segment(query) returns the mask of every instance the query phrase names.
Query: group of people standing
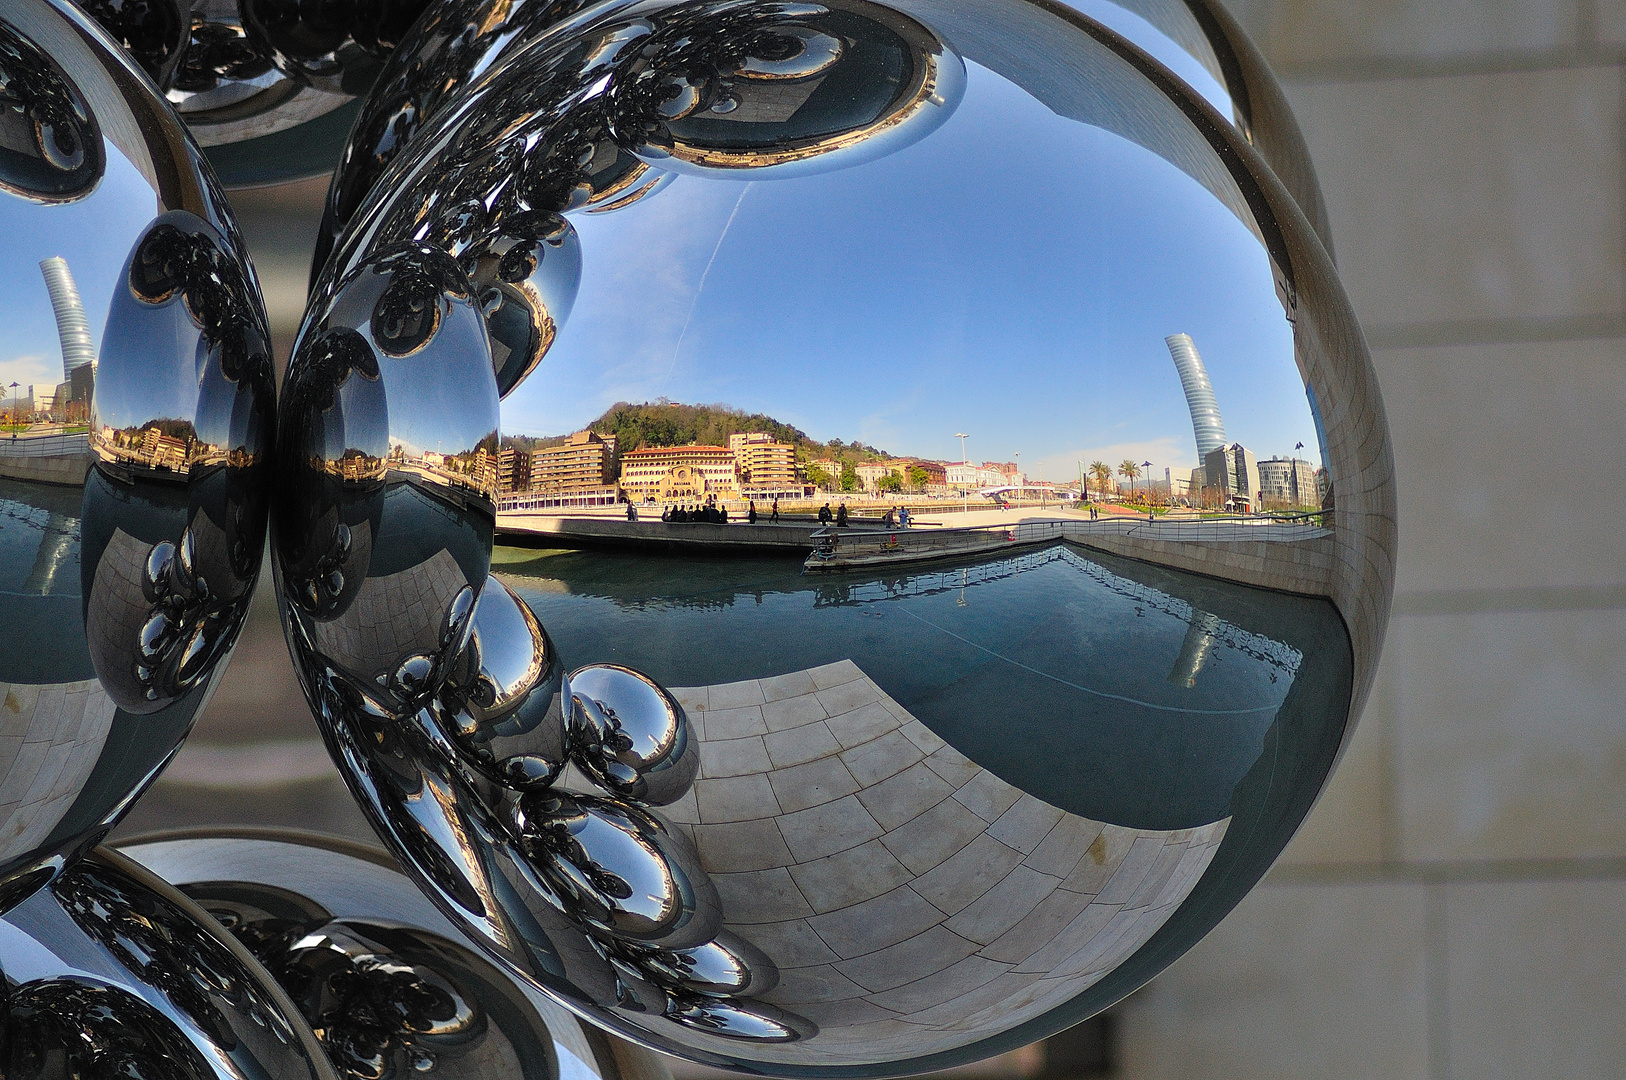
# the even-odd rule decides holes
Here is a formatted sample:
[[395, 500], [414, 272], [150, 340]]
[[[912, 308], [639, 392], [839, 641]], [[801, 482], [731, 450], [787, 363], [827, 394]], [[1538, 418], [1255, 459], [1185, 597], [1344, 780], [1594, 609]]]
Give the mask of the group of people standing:
[[[661, 515], [662, 522], [683, 523], [695, 522], [700, 523], [727, 524], [730, 519], [726, 507], [720, 507], [712, 499], [703, 504], [697, 504], [692, 507], [687, 504], [667, 505]], [[754, 500], [750, 500], [746, 516], [746, 523], [756, 524], [758, 520], [758, 511]], [[769, 522], [777, 525], [780, 515], [778, 500], [774, 499], [771, 508]]]
[[[843, 501], [832, 514], [830, 505], [827, 501], [818, 511], [818, 520], [821, 525], [828, 525], [832, 523], [837, 527], [849, 527], [849, 516], [847, 506]], [[881, 521], [885, 528], [908, 528], [910, 524], [910, 515], [907, 507], [890, 507]]]

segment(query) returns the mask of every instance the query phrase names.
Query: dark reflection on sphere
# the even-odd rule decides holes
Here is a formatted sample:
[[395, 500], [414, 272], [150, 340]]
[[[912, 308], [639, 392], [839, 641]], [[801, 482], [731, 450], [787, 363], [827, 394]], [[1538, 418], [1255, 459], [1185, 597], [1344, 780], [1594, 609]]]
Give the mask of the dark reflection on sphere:
[[523, 847], [580, 917], [610, 937], [631, 942], [657, 942], [669, 949], [693, 948], [711, 941], [720, 930], [721, 908], [714, 885], [702, 869], [690, 842], [667, 823], [632, 804], [587, 796], [551, 794], [527, 796], [518, 805], [516, 820]]
[[[456, 92], [404, 77], [374, 104], [402, 123], [342, 166], [313, 310], [374, 310], [356, 283], [393, 252], [459, 266], [484, 314], [484, 361], [512, 431], [496, 526], [603, 551], [502, 554], [508, 572], [452, 582], [477, 594], [468, 642], [447, 651], [447, 592], [397, 635], [418, 637], [359, 678], [292, 616], [289, 633], [333, 752], [374, 824], [436, 903], [491, 955], [614, 1030], [705, 1063], [787, 1075], [889, 1075], [958, 1065], [1050, 1035], [1128, 995], [1201, 938], [1261, 879], [1321, 791], [1369, 688], [1388, 612], [1394, 549], [1393, 473], [1373, 371], [1304, 197], [1250, 144], [1251, 116], [1284, 121], [1262, 97], [1226, 113], [1223, 21], [1153, 12], [1141, 21], [1187, 57], [1087, 12], [1022, 0], [619, 3], [516, 21], [459, 57], [473, 77]], [[492, 319], [494, 283], [549, 272], [511, 238], [517, 223], [567, 225], [575, 286], [538, 363], [508, 364], [538, 321]], [[502, 688], [554, 685], [532, 674], [562, 660], [564, 713], [508, 726]], [[368, 333], [412, 345], [442, 310], [425, 284]], [[1208, 72], [1207, 97], [1174, 69], [1188, 61]]]
[[383, 172], [445, 98], [527, 31], [543, 29], [581, 4], [568, 0], [454, 0], [434, 5], [401, 38], [367, 97], [343, 150], [328, 197], [311, 272], [313, 280], [325, 262], [333, 244]]
[[566, 696], [563, 667], [551, 642], [528, 608], [504, 586], [495, 582], [483, 595], [475, 611], [468, 644], [460, 654], [441, 694], [440, 722], [469, 765], [494, 782], [519, 790], [546, 787], [556, 780], [566, 763], [569, 738], [565, 713], [569, 706]]
[[207, 1080], [253, 1075], [330, 1080], [335, 1076], [310, 1030], [263, 969], [183, 895], [145, 869], [104, 850], [85, 859], [7, 913], [0, 925], [0, 953], [8, 982], [4, 1060], [7, 1076]]
[[164, 85], [186, 49], [191, 19], [188, 7], [179, 0], [89, 0], [80, 6], [112, 35], [119, 44], [128, 50], [139, 66], [160, 86]]
[[0, 25], [0, 108], [4, 108], [4, 122], [0, 132], [0, 191], [49, 202], [83, 197], [100, 179], [105, 165], [98, 123], [81, 93], [71, 79], [43, 49], [8, 26]]
[[282, 70], [320, 88], [351, 93], [366, 92], [390, 54], [428, 4], [426, 0], [279, 0], [239, 0], [239, 8], [252, 37], [261, 43]]
[[836, 9], [813, 5], [697, 5], [689, 15], [662, 20], [633, 61], [617, 74], [610, 107], [611, 125], [621, 142], [659, 166], [678, 170], [749, 170], [752, 177], [844, 167], [898, 150], [930, 133], [952, 113], [965, 89], [962, 60], [924, 26], [892, 9], [849, 2]]
[[469, 280], [448, 254], [422, 245], [401, 245], [383, 253], [312, 314], [297, 344], [285, 383], [276, 542], [278, 572], [297, 653], [382, 710], [410, 710], [426, 705], [450, 676], [472, 633], [474, 600], [484, 585], [490, 550], [496, 463], [496, 392], [482, 318], [471, 302]]
[[168, 82], [167, 88], [182, 97], [181, 104], [191, 106], [187, 112], [207, 111], [205, 96], [219, 90], [234, 98], [238, 97], [256, 80], [260, 80], [274, 71], [271, 58], [246, 35], [239, 24], [196, 20], [192, 24], [185, 49]]
[[570, 677], [572, 738], [577, 763], [594, 783], [613, 793], [648, 804], [663, 805], [677, 801], [691, 790], [699, 765], [699, 747], [681, 706], [657, 683], [636, 671], [613, 665], [594, 665], [574, 671]]
[[115, 1075], [140, 1080], [175, 1077], [179, 1080], [211, 1080], [216, 1075], [196, 1047], [179, 1035], [161, 1011], [124, 989], [64, 979], [39, 980], [17, 987], [10, 996], [7, 1039], [7, 1076], [27, 1077]]
[[315, 1029], [344, 1076], [427, 1074], [451, 1078], [506, 1077], [540, 1080], [574, 1077], [614, 1080], [654, 1064], [647, 1050], [618, 1044], [613, 1060], [575, 1017], [525, 981], [506, 972], [477, 953], [381, 850], [294, 832], [255, 830], [248, 833], [189, 834], [153, 837], [125, 849], [126, 854], [176, 881], [180, 889], [222, 923], [276, 978]]
[[427, 0], [207, 0], [89, 0], [81, 6], [155, 83], [203, 146], [228, 184], [246, 186], [312, 177], [330, 171], [344, 142], [356, 96], [367, 93], [383, 65], [427, 5]]
[[[76, 8], [21, 0], [0, 13], [0, 60], [11, 105], [0, 120], [0, 219], [7, 237], [3, 256], [15, 285], [4, 302], [8, 334], [16, 349], [41, 358], [33, 387], [16, 391], [19, 426], [0, 441], [0, 500], [8, 526], [0, 535], [0, 676], [17, 739], [0, 759], [0, 908], [16, 903], [102, 836], [177, 750], [232, 648], [259, 570], [266, 525], [273, 393], [270, 342], [258, 286], [233, 219], [194, 143], [128, 57]], [[126, 4], [101, 7], [134, 23], [167, 9]]]
[[499, 393], [504, 396], [534, 371], [568, 317], [581, 277], [581, 252], [573, 227], [559, 215], [534, 213], [516, 215], [503, 223], [500, 231], [480, 237], [460, 252], [459, 259], [470, 277], [485, 315]]

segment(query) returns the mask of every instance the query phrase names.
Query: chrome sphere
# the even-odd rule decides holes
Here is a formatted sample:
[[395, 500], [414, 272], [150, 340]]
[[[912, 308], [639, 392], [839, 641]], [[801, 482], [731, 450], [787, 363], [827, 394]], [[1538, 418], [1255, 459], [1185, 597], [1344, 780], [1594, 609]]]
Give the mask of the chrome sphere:
[[356, 112], [358, 95], [367, 93], [387, 58], [427, 4], [427, 0], [370, 0], [366, 3], [283, 0], [88, 0], [80, 6], [122, 46], [176, 109], [228, 185], [256, 185], [317, 176], [332, 170]]
[[225, 1080], [246, 1076], [271, 1076], [299, 1080], [339, 1080], [312, 1031], [264, 968], [190, 899], [146, 869], [115, 852], [100, 849], [0, 918], [0, 953], [6, 968], [5, 1036], [0, 1053], [7, 1077], [116, 1076], [133, 1080]]
[[570, 675], [576, 760], [594, 783], [612, 793], [649, 804], [662, 805], [677, 801], [690, 791], [698, 768], [698, 749], [681, 706], [658, 684], [641, 673], [614, 665], [590, 665]]
[[[1123, 998], [1199, 940], [1260, 880], [1323, 788], [1371, 683], [1392, 593], [1395, 493], [1382, 404], [1364, 344], [1310, 213], [1239, 126], [1107, 19], [1032, 0], [957, 5], [931, 0], [626, 0], [538, 18], [478, 55], [467, 84], [413, 117], [356, 200], [320, 273], [287, 379], [275, 543], [288, 636], [330, 747], [372, 823], [443, 911], [499, 961], [614, 1032], [699, 1061], [779, 1075], [889, 1075], [953, 1066], [1040, 1039]], [[481, 239], [556, 218], [568, 225], [572, 302], [533, 336], [475, 332]], [[535, 724], [487, 723], [463, 702], [501, 623], [517, 685], [547, 687]], [[324, 557], [362, 584], [323, 607], [306, 587]], [[517, 382], [510, 344], [550, 341]], [[492, 536], [559, 550], [484, 547]]]
[[623, 1043], [612, 1055], [595, 1054], [592, 1040], [579, 1021], [528, 982], [500, 970], [461, 942], [460, 935], [379, 849], [283, 830], [191, 832], [143, 837], [120, 852], [168, 880], [217, 920], [272, 973], [314, 1030], [341, 1078], [424, 1075], [450, 1080], [497, 1078], [504, 1080], [621, 1080], [621, 1075], [652, 1075], [653, 1055]]
[[119, 49], [71, 5], [22, 0], [0, 11], [0, 217], [6, 236], [0, 269], [6, 276], [7, 351], [0, 355], [8, 427], [0, 441], [0, 547], [6, 554], [0, 598], [0, 676], [7, 738], [0, 747], [0, 910], [17, 901], [98, 840], [167, 763], [203, 706], [239, 630], [259, 571], [266, 525], [274, 386], [269, 341], [259, 289], [232, 217], [192, 140]]

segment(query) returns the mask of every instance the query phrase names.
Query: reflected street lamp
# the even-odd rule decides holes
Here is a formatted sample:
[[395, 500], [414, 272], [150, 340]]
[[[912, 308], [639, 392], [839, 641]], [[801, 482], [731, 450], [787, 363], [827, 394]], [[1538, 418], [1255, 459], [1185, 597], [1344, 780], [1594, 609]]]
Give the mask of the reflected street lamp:
[[1299, 495], [1299, 485], [1297, 469], [1297, 452], [1303, 449], [1304, 443], [1298, 442], [1295, 447], [1295, 453], [1291, 467], [1293, 501], [1295, 510], [1299, 509], [1302, 505]]
[[[962, 432], [955, 435], [961, 442], [962, 446], [962, 469], [970, 464], [966, 456], [965, 440], [969, 437], [967, 434]], [[962, 472], [962, 512], [968, 512], [968, 492], [964, 477]]]

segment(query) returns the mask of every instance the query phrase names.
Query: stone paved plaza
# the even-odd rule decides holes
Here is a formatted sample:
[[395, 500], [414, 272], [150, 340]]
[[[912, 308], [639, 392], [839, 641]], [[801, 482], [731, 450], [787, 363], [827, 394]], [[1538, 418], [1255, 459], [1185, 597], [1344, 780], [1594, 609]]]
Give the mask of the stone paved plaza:
[[725, 925], [781, 962], [781, 982], [766, 999], [815, 1021], [822, 1030], [808, 1047], [763, 1048], [770, 1060], [833, 1064], [945, 1050], [1015, 1026], [1082, 992], [1152, 936], [1190, 891], [1223, 839], [1229, 818], [1178, 832], [1125, 828], [1066, 813], [1006, 783], [943, 742], [848, 660], [773, 678], [674, 690], [702, 739], [700, 772], [692, 793], [662, 811], [689, 831], [722, 896]]

